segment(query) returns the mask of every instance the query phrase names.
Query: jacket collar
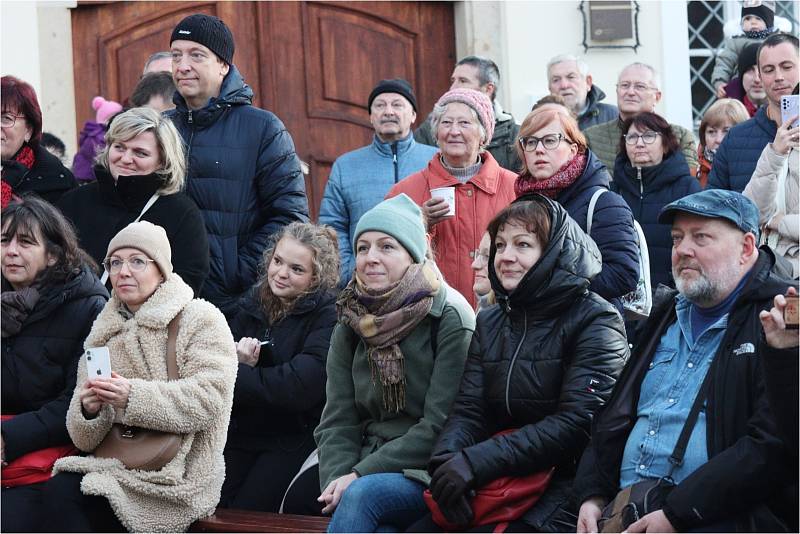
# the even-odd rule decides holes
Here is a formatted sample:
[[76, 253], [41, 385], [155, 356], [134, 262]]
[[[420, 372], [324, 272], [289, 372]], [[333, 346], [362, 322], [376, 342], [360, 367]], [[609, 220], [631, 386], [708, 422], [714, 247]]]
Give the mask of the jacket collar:
[[611, 181], [608, 171], [604, 165], [599, 159], [591, 150], [587, 150], [587, 157], [585, 169], [582, 174], [574, 183], [559, 194], [556, 199], [560, 204], [565, 205], [580, 194], [585, 190], [597, 187], [603, 187], [608, 189]]
[[[192, 112], [192, 122], [199, 127], [207, 126], [214, 122], [230, 107], [240, 105], [251, 105], [254, 94], [252, 90], [245, 82], [235, 65], [231, 64], [230, 69], [222, 84], [219, 96], [211, 98], [205, 106], [198, 110], [189, 110], [185, 100], [176, 89], [172, 99], [176, 106], [176, 110], [171, 112], [183, 117]], [[173, 116], [170, 112], [166, 116]]]
[[[501, 168], [489, 151], [485, 150], [480, 154], [483, 163], [479, 172], [468, 181], [489, 195], [494, 195], [499, 187], [501, 172]], [[430, 189], [441, 187], [461, 185], [461, 182], [446, 171], [441, 162], [442, 153], [438, 151], [428, 164], [426, 178]]]
[[[143, 327], [153, 329], [163, 329], [193, 298], [193, 291], [177, 274], [172, 273], [167, 281], [162, 283], [144, 304], [139, 309], [130, 320]], [[119, 313], [122, 303], [113, 291], [110, 299], [98, 316], [86, 341], [85, 346], [92, 347], [105, 345], [108, 340], [122, 330], [126, 323], [125, 318]]]
[[[644, 188], [650, 191], [657, 190], [667, 187], [690, 173], [685, 157], [680, 150], [676, 151], [656, 166], [641, 168], [641, 175]], [[626, 190], [636, 195], [640, 195], [640, 188], [637, 168], [633, 167], [625, 153], [620, 153], [615, 160], [615, 174], [620, 190]]]
[[585, 107], [579, 118], [582, 118], [590, 115], [597, 109], [597, 104], [605, 98], [606, 94], [595, 84], [593, 84], [592, 87], [587, 94], [587, 97]]
[[396, 153], [399, 157], [409, 151], [415, 143], [413, 133], [409, 132], [409, 135], [404, 139], [394, 142], [383, 142], [376, 133], [373, 136], [372, 146], [375, 151], [382, 156], [391, 158], [394, 154], [392, 149], [392, 145], [396, 145]]
[[94, 168], [100, 194], [105, 199], [113, 204], [120, 205], [133, 210], [140, 209], [146, 202], [163, 184], [163, 178], [155, 173], [147, 175], [120, 176], [115, 184], [113, 177], [105, 167], [99, 165]]

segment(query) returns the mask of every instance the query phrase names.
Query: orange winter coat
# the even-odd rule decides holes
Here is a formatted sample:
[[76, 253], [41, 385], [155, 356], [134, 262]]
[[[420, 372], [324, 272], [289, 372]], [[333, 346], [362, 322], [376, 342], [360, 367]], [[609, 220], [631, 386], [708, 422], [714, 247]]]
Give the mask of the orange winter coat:
[[431, 197], [430, 189], [455, 186], [456, 190], [456, 215], [435, 225], [431, 232], [433, 247], [438, 265], [447, 283], [458, 291], [475, 307], [476, 299], [473, 289], [473, 273], [471, 266], [473, 255], [488, 224], [495, 214], [515, 200], [514, 185], [516, 174], [499, 166], [490, 153], [485, 151], [481, 155], [483, 164], [478, 174], [464, 184], [446, 171], [440, 161], [441, 153], [437, 153], [424, 169], [407, 177], [394, 185], [386, 196], [387, 199], [404, 192], [420, 206]]

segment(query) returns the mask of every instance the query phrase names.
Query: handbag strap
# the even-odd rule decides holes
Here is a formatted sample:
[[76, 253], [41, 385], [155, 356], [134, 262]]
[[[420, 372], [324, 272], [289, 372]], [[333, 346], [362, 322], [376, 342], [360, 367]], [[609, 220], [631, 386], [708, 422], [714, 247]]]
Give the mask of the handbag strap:
[[[160, 196], [158, 192], [155, 192], [150, 198], [144, 206], [140, 213], [134, 220], [131, 224], [139, 221], [144, 214], [150, 209]], [[108, 271], [104, 271], [104, 272], [100, 279], [101, 284], [105, 285], [109, 277]]]
[[587, 213], [586, 234], [590, 236], [593, 219], [593, 215], [596, 204], [599, 198], [606, 190], [601, 188], [595, 191], [590, 199]]
[[712, 372], [713, 362], [712, 362], [701, 385], [678, 439], [675, 447], [669, 459], [671, 465], [668, 477], [671, 477], [673, 470], [678, 466], [682, 465], [684, 456], [687, 448], [689, 439], [698, 418], [701, 407], [706, 398]]
[[176, 380], [179, 378], [177, 364], [176, 341], [179, 328], [179, 324], [182, 312], [179, 312], [170, 322], [168, 325], [167, 352], [167, 368], [169, 380]]

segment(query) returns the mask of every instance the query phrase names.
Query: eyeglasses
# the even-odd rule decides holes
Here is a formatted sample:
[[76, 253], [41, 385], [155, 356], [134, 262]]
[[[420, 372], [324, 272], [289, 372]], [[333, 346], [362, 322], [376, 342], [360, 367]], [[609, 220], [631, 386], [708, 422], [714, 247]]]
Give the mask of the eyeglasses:
[[642, 134], [631, 133], [622, 136], [625, 141], [627, 145], [636, 145], [640, 139], [646, 144], [653, 144], [657, 138], [661, 134], [657, 132], [649, 131]]
[[24, 118], [24, 115], [15, 115], [11, 113], [3, 113], [0, 120], [1, 120], [0, 125], [3, 127], [12, 127], [15, 125], [17, 118]]
[[154, 263], [156, 261], [142, 256], [132, 256], [127, 260], [123, 260], [119, 258], [108, 258], [103, 263], [104, 268], [111, 274], [115, 274], [119, 273], [124, 265], [127, 264], [131, 272], [141, 272], [145, 270], [150, 262]]
[[489, 255], [480, 251], [480, 249], [476, 249], [473, 253], [473, 258], [478, 261], [479, 265], [483, 266], [488, 265], [489, 259]]
[[655, 88], [643, 83], [620, 82], [616, 86], [619, 91], [625, 92], [632, 88], [635, 92], [640, 93], [655, 89]]
[[553, 150], [557, 148], [562, 140], [567, 140], [566, 136], [560, 133], [558, 134], [549, 134], [539, 138], [533, 136], [521, 137], [518, 141], [525, 152], [534, 152], [540, 141], [546, 150]]

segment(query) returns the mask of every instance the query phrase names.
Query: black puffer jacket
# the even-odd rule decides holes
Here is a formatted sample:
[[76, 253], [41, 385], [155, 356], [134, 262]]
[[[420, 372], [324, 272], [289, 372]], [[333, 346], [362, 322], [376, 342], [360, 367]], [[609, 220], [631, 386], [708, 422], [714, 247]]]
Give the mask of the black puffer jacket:
[[258, 297], [260, 286], [256, 286], [243, 302], [238, 313], [231, 322], [231, 329], [236, 341], [244, 337], [252, 337], [273, 342], [262, 347], [258, 364], [254, 368], [240, 363], [235, 387], [233, 409], [229, 430], [228, 445], [253, 450], [272, 445], [276, 441], [286, 448], [296, 448], [306, 439], [313, 440], [313, 431], [318, 423], [325, 401], [326, 361], [332, 332], [337, 320], [335, 305], [336, 295], [332, 292], [315, 292], [298, 302], [292, 312], [274, 325], [270, 325]]
[[[73, 224], [80, 240], [80, 246], [100, 264], [105, 258], [109, 242], [121, 230], [136, 219], [149, 199], [163, 185], [163, 181], [156, 173], [144, 176], [120, 176], [116, 182], [108, 171], [102, 166], [95, 166], [94, 171], [97, 181], [83, 186], [64, 195], [57, 205]], [[198, 296], [209, 271], [209, 251], [207, 233], [202, 217], [195, 203], [183, 192], [161, 196], [140, 219], [163, 227], [170, 243], [174, 270], [193, 290]]]
[[[586, 288], [600, 270], [600, 255], [596, 246], [558, 204], [546, 199], [553, 220], [549, 243], [539, 260], [509, 296], [500, 285], [493, 266], [495, 247], [491, 249], [490, 276], [499, 304], [482, 311], [479, 315], [458, 397], [433, 452], [433, 457], [463, 451], [473, 470], [477, 487], [504, 475], [518, 476], [556, 466], [554, 481], [540, 500], [523, 518], [538, 530], [574, 530], [574, 516], [570, 522], [559, 513], [567, 506], [575, 465], [587, 443], [592, 416], [610, 395], [618, 376], [629, 355], [622, 319], [612, 305]], [[519, 430], [497, 437], [492, 437], [496, 432], [513, 427]]]
[[[83, 344], [96, 317], [105, 305], [109, 295], [92, 272], [86, 269], [64, 284], [43, 289], [39, 299], [17, 334], [2, 340], [2, 413], [18, 415], [13, 420], [3, 423], [2, 430], [7, 460], [12, 460], [27, 452], [71, 442], [66, 427], [66, 414], [76, 382], [76, 370], [83, 351]], [[3, 290], [8, 283], [3, 281]]]
[[631, 208], [634, 217], [642, 227], [648, 246], [652, 287], [662, 284], [674, 287], [671, 271], [671, 252], [672, 248], [671, 225], [658, 223], [658, 215], [663, 207], [671, 202], [702, 189], [698, 180], [691, 176], [686, 159], [680, 151], [675, 151], [659, 164], [651, 167], [637, 168], [632, 166], [626, 153], [622, 152], [616, 157], [612, 190], [620, 194]]
[[27, 192], [34, 192], [46, 201], [54, 204], [66, 192], [78, 186], [72, 172], [63, 165], [58, 158], [50, 153], [39, 145], [34, 150], [35, 162], [30, 170], [17, 161], [2, 161], [2, 180], [11, 186], [14, 193], [18, 195]]
[[236, 302], [256, 282], [259, 263], [269, 237], [280, 228], [293, 221], [308, 221], [308, 207], [304, 181], [292, 138], [278, 117], [270, 112], [252, 106], [253, 93], [236, 68], [233, 64], [223, 82], [219, 98], [212, 98], [202, 110], [190, 110], [177, 91], [174, 98], [177, 108], [165, 113], [172, 119], [187, 145], [188, 174], [187, 193], [196, 203], [202, 212], [208, 232], [211, 259], [209, 276], [200, 295], [216, 305], [229, 317], [235, 313]]

